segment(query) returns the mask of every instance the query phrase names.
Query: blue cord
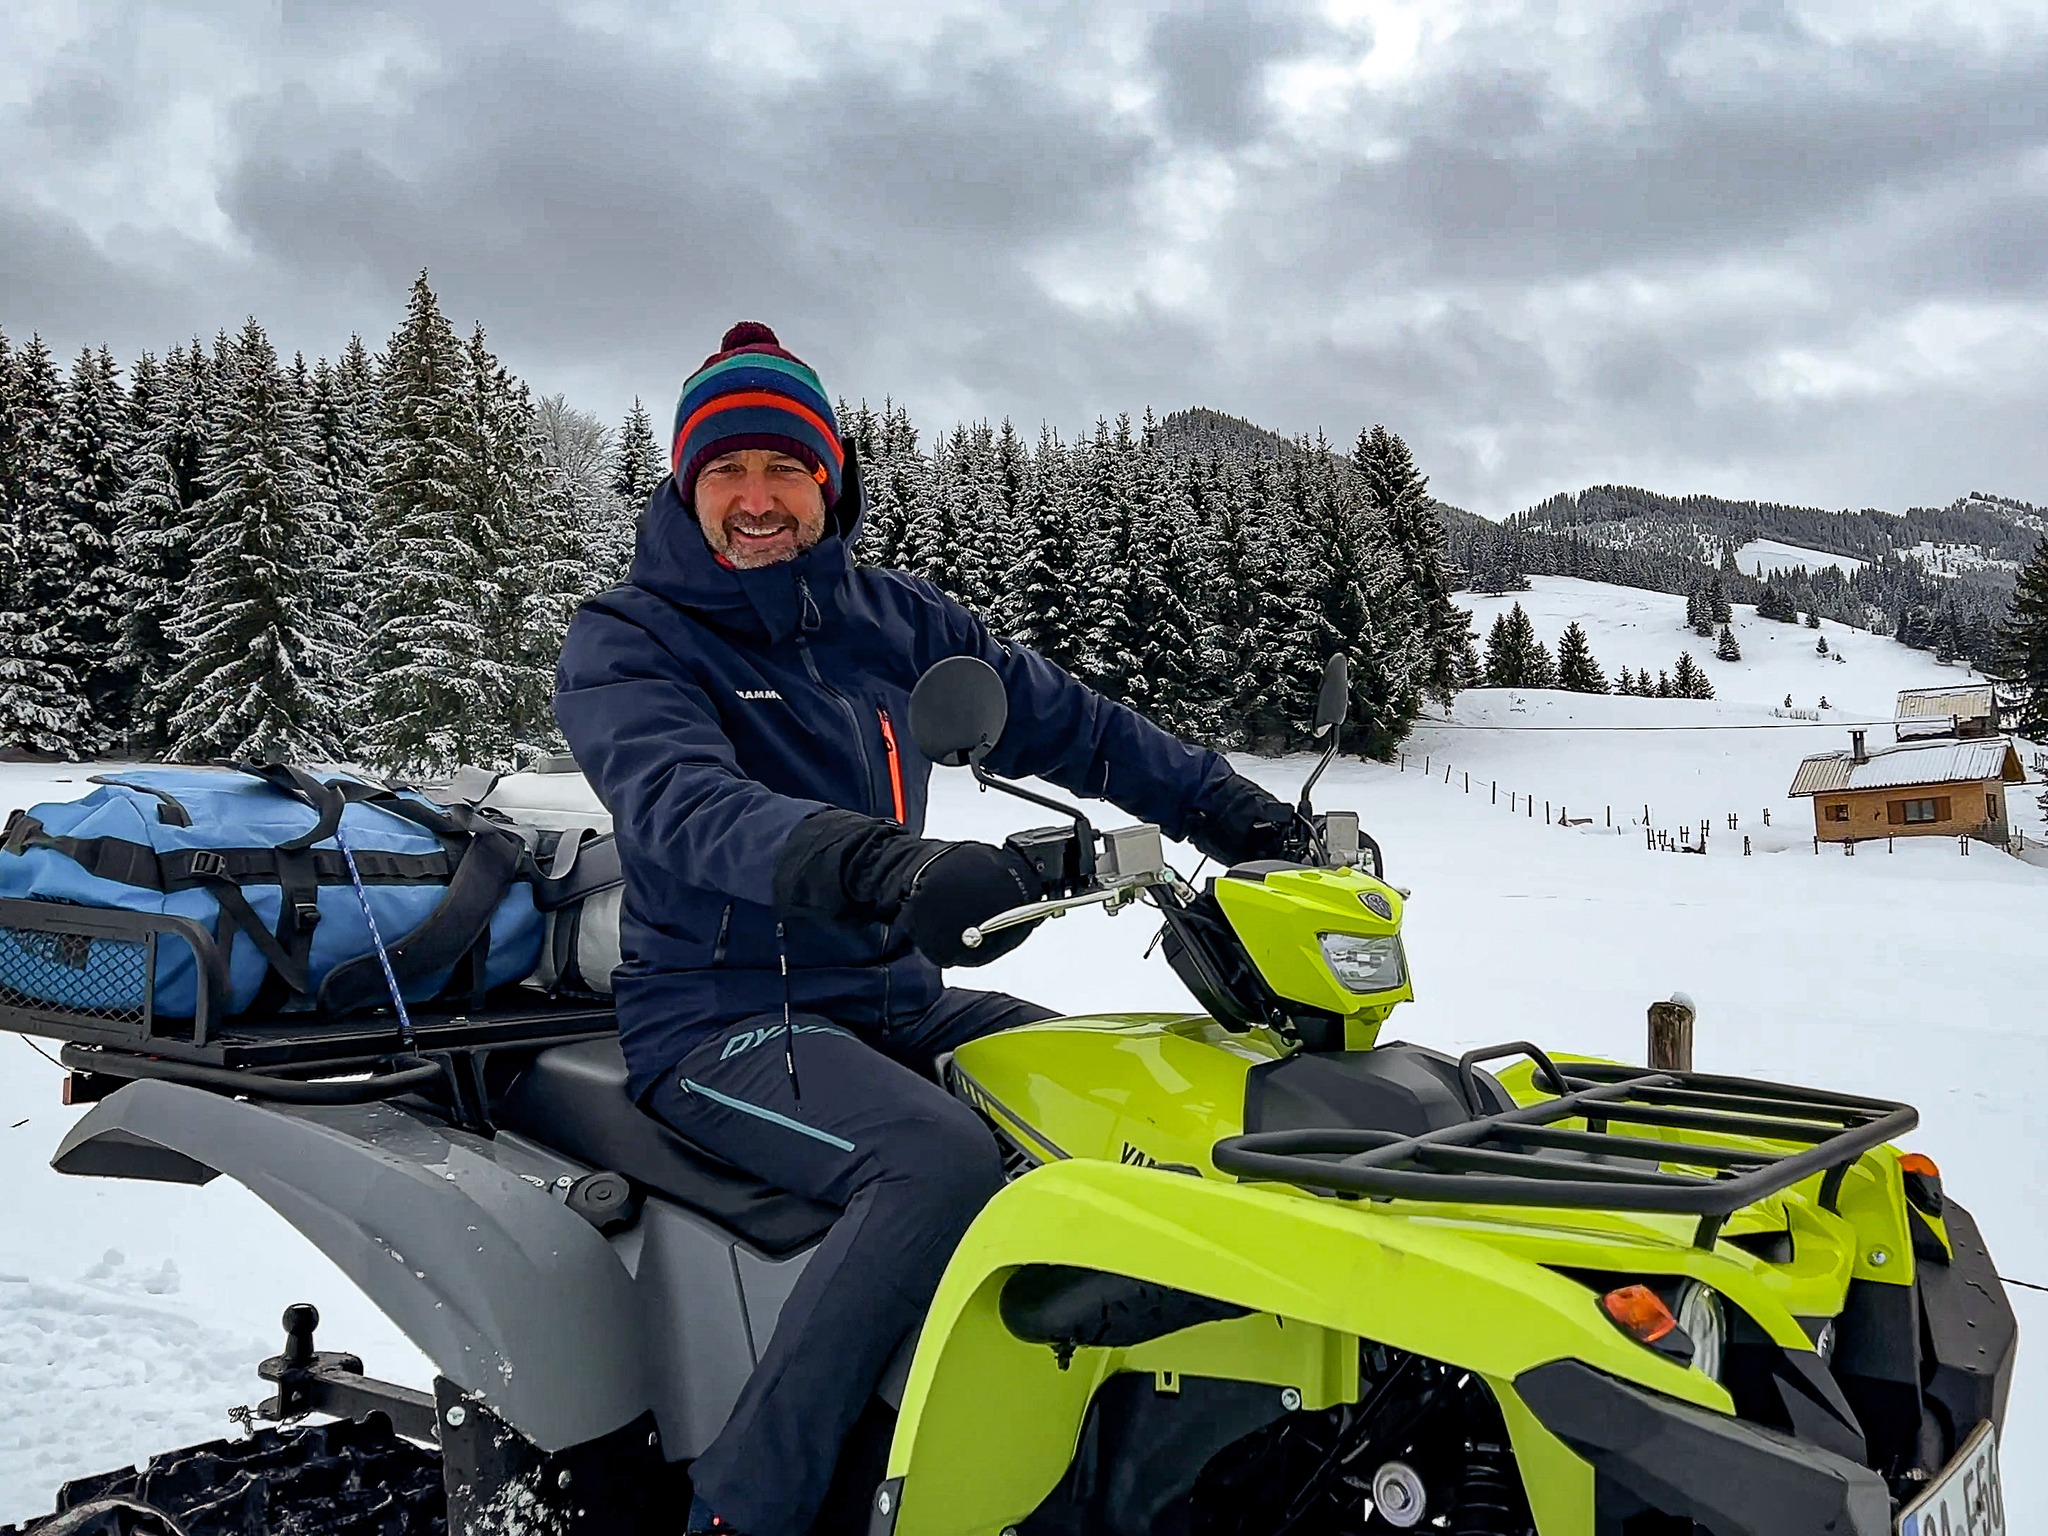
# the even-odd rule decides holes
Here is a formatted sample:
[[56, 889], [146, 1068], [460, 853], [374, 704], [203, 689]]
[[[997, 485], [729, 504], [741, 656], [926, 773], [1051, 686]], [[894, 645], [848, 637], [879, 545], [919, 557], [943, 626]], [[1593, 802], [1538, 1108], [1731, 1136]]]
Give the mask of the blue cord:
[[343, 855], [399, 1019], [402, 1046], [410, 1053], [415, 1047], [414, 1030], [376, 919], [371, 907], [352, 852], [343, 838], [337, 822], [334, 838]]

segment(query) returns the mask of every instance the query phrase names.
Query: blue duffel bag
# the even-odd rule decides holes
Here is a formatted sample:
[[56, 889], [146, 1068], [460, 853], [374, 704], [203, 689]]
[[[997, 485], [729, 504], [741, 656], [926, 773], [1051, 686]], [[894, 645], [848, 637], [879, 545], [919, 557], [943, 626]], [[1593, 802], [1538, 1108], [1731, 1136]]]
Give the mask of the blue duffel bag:
[[[209, 931], [223, 963], [208, 985], [210, 1013], [313, 1011], [333, 1017], [390, 1002], [390, 991], [364, 909], [372, 913], [400, 990], [409, 1004], [445, 998], [479, 1001], [486, 990], [527, 977], [537, 964], [545, 921], [535, 905], [533, 856], [519, 830], [469, 806], [438, 806], [415, 792], [274, 764], [230, 768], [154, 767], [95, 777], [96, 790], [79, 801], [39, 805], [15, 814], [0, 837], [0, 896], [191, 919]], [[87, 1011], [128, 1005], [96, 993], [111, 986], [105, 966], [52, 964], [50, 934], [0, 926], [0, 987], [6, 995]], [[158, 1016], [192, 1017], [200, 1005], [200, 958], [189, 944], [161, 938], [156, 942], [151, 1003]], [[343, 846], [362, 882], [357, 891]]]

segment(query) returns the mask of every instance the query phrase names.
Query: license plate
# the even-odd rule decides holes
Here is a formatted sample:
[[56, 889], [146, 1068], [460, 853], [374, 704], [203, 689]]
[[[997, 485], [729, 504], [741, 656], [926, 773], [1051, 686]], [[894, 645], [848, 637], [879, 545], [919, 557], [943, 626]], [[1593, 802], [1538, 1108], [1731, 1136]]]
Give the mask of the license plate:
[[1996, 1437], [1989, 1420], [1977, 1429], [1954, 1459], [1900, 1518], [1897, 1529], [1898, 1536], [2004, 1536], [2006, 1528], [1998, 1467]]

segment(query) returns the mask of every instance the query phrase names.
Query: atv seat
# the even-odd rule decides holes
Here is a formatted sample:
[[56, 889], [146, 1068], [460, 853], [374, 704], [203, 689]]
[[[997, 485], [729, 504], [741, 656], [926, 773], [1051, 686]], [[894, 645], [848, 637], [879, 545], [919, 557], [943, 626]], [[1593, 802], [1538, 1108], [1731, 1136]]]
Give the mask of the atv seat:
[[686, 1205], [763, 1252], [778, 1257], [815, 1242], [837, 1220], [840, 1211], [775, 1188], [693, 1146], [664, 1123], [641, 1109], [627, 1093], [627, 1069], [616, 1039], [607, 1037], [551, 1047], [539, 1053], [493, 1107], [497, 1125]]

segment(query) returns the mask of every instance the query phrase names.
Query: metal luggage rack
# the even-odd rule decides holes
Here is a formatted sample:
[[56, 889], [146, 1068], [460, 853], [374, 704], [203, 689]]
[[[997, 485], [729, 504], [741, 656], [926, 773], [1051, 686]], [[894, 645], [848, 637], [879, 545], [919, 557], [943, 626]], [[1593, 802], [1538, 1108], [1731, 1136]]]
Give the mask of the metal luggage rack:
[[[1729, 1215], [1816, 1175], [1822, 1176], [1821, 1204], [1832, 1212], [1848, 1169], [1866, 1152], [1913, 1130], [1920, 1117], [1909, 1105], [1739, 1078], [1596, 1063], [1573, 1063], [1567, 1075], [1533, 1044], [1518, 1042], [1471, 1051], [1459, 1061], [1460, 1083], [1474, 1119], [1416, 1136], [1347, 1127], [1249, 1133], [1220, 1140], [1213, 1149], [1214, 1166], [1245, 1181], [1288, 1183], [1345, 1197], [1655, 1212], [1698, 1216], [1695, 1245], [1711, 1249]], [[1477, 1069], [1484, 1062], [1525, 1055], [1536, 1064], [1535, 1083], [1556, 1097], [1504, 1112], [1485, 1114]], [[1783, 1152], [1743, 1143], [1756, 1139], [1793, 1145]], [[1677, 1140], [1658, 1132], [1680, 1132], [1693, 1139]], [[1558, 1123], [1583, 1120], [1583, 1130]]]
[[[0, 897], [0, 1029], [61, 1041], [63, 1064], [90, 1079], [158, 1078], [303, 1103], [363, 1102], [448, 1082], [464, 1097], [453, 1063], [507, 1047], [533, 1048], [609, 1034], [616, 1026], [610, 1007], [543, 999], [477, 1012], [430, 1006], [410, 1007], [411, 1038], [389, 1008], [332, 1019], [313, 1011], [224, 1016], [228, 972], [218, 947], [204, 925], [179, 916]], [[191, 1014], [166, 1015], [157, 1006], [155, 979], [160, 948], [171, 943], [186, 945], [196, 962], [196, 1007]], [[88, 1082], [81, 1097], [100, 1096]]]

